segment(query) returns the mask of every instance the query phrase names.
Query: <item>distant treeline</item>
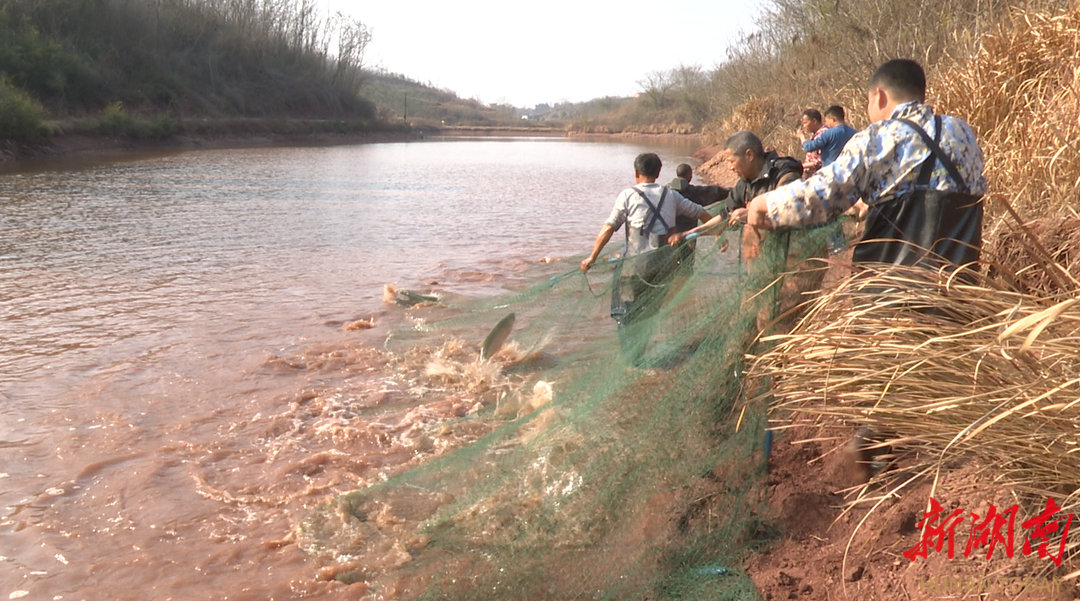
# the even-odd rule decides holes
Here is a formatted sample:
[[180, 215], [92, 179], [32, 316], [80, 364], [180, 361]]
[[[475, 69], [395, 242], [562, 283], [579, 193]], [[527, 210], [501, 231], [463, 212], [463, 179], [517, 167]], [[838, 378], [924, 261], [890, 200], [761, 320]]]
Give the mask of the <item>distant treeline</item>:
[[359, 95], [365, 80], [364, 52], [371, 37], [368, 27], [340, 15], [323, 15], [316, 0], [0, 0], [0, 137], [25, 137], [43, 132], [42, 116], [75, 118], [95, 116], [99, 121], [156, 123], [167, 130], [171, 121], [188, 117], [296, 117], [362, 121], [374, 118], [374, 105]]
[[556, 105], [557, 113], [569, 122], [568, 129], [583, 133], [670, 133], [679, 134], [700, 133], [713, 116], [712, 105], [714, 93], [713, 75], [698, 65], [681, 65], [668, 71], [653, 71], [638, 82], [642, 92], [630, 98], [600, 98], [583, 103]]
[[405, 123], [416, 129], [435, 129], [443, 127], [541, 127], [538, 123], [521, 118], [526, 114], [523, 110], [509, 105], [485, 104], [478, 100], [459, 98], [455, 92], [438, 88], [429, 83], [422, 83], [409, 78], [405, 75], [383, 71], [371, 72], [363, 93], [377, 107], [380, 120], [390, 123]]
[[681, 67], [673, 72], [680, 77], [669, 82], [660, 80], [669, 76], [666, 72], [649, 75], [660, 89], [651, 89], [635, 97], [606, 97], [575, 103], [565, 101], [552, 104], [540, 104], [533, 107], [517, 107], [507, 104], [486, 104], [477, 99], [462, 99], [454, 91], [438, 88], [430, 83], [421, 83], [401, 74], [379, 71], [370, 74], [363, 94], [377, 106], [380, 118], [388, 122], [409, 123], [413, 128], [478, 127], [547, 130], [565, 130], [594, 133], [648, 132], [653, 133], [689, 133], [700, 130], [708, 118], [708, 100], [705, 94], [706, 74], [698, 67]]

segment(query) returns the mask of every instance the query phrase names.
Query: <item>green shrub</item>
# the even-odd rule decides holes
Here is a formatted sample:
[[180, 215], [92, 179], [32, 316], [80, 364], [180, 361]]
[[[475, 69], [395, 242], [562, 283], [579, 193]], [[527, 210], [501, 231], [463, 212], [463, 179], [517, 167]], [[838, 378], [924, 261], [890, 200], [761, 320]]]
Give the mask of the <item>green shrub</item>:
[[42, 118], [42, 109], [28, 94], [14, 86], [6, 79], [0, 79], [0, 137], [12, 139], [25, 139], [43, 136], [49, 132]]
[[121, 102], [113, 102], [107, 106], [102, 115], [95, 128], [98, 133], [105, 135], [119, 135], [126, 136], [130, 134], [135, 127], [135, 119], [129, 114], [125, 112]]
[[179, 127], [175, 120], [167, 114], [162, 113], [155, 116], [148, 121], [148, 136], [154, 138], [163, 138], [171, 136], [177, 133]]
[[177, 132], [178, 124], [167, 114], [159, 114], [149, 119], [144, 119], [133, 115], [125, 111], [121, 102], [113, 102], [106, 107], [101, 116], [92, 126], [93, 132], [104, 135], [121, 136], [138, 139], [159, 138], [169, 137]]
[[39, 98], [63, 94], [65, 90], [66, 80], [63, 70], [63, 54], [60, 45], [45, 39], [33, 28], [28, 26], [18, 27], [13, 26], [11, 17], [4, 11], [0, 9], [0, 71], [15, 85], [34, 94]]

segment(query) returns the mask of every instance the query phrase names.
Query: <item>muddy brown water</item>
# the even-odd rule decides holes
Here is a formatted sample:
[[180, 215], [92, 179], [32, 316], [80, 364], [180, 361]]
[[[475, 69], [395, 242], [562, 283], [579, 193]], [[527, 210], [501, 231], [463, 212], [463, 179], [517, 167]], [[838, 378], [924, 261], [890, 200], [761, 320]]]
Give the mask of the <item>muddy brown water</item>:
[[[416, 424], [451, 419], [463, 410], [451, 402], [417, 403], [387, 368], [381, 345], [389, 330], [408, 323], [408, 312], [382, 302], [383, 284], [468, 297], [491, 296], [516, 283], [541, 259], [587, 252], [618, 191], [632, 182], [632, 157], [647, 149], [662, 153], [664, 182], [695, 149], [693, 142], [619, 143], [557, 139], [454, 139], [325, 148], [278, 148], [79, 156], [6, 166], [0, 180], [0, 597], [35, 599], [243, 599], [354, 598], [356, 590], [318, 578], [318, 565], [295, 546], [289, 532], [308, 508], [332, 495], [365, 486], [422, 462], [431, 452], [412, 437]], [[359, 319], [373, 319], [374, 329], [348, 330], [344, 325]], [[446, 449], [468, 441], [443, 441]]]

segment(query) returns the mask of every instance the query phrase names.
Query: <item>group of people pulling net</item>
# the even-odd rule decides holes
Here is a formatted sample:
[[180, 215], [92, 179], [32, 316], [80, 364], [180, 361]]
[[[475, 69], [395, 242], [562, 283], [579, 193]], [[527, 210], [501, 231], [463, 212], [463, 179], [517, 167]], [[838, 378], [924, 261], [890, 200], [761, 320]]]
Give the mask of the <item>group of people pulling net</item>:
[[[474, 358], [500, 367], [480, 385], [416, 377], [428, 394], [470, 395], [479, 386], [504, 386], [496, 402], [454, 423], [433, 425], [432, 438], [452, 431], [469, 441], [382, 482], [323, 503], [296, 530], [302, 547], [336, 567], [335, 576], [391, 598], [530, 599], [757, 599], [753, 583], [740, 568], [748, 553], [774, 542], [779, 530], [770, 513], [764, 478], [768, 468], [766, 403], [746, 403], [748, 358], [763, 350], [760, 333], [795, 315], [802, 291], [785, 295], [784, 284], [810, 272], [795, 288], [819, 286], [826, 246], [848, 225], [838, 218], [861, 199], [868, 208], [849, 271], [857, 278], [861, 266], [896, 265], [920, 269], [928, 286], [946, 286], [965, 271], [976, 273], [981, 241], [983, 158], [970, 127], [957, 117], [936, 116], [925, 102], [926, 80], [920, 65], [910, 60], [891, 60], [874, 72], [867, 89], [869, 127], [852, 135], [836, 158], [805, 178], [800, 161], [765, 151], [757, 135], [743, 130], [727, 139], [723, 152], [739, 183], [730, 188], [692, 185], [689, 167], [681, 167], [671, 185], [659, 185], [660, 158], [643, 153], [634, 162], [635, 185], [620, 193], [590, 252], [571, 273], [536, 273], [536, 284], [513, 294], [459, 305], [423, 331], [424, 336], [470, 336], [513, 312], [512, 351]], [[602, 260], [606, 244], [622, 228], [623, 250], [615, 260]]]

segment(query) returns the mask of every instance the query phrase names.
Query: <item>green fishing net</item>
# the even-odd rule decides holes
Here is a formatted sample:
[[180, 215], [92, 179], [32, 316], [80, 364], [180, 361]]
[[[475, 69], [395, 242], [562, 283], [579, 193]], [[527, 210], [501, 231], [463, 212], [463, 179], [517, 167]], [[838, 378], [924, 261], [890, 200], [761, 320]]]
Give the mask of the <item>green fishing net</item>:
[[[788, 310], [782, 304], [785, 274], [812, 264], [840, 234], [839, 223], [820, 228], [767, 234], [756, 260], [741, 258], [741, 231], [696, 239], [693, 267], [684, 264], [660, 290], [656, 313], [623, 333], [611, 317], [611, 293], [620, 262], [609, 253], [586, 274], [577, 269], [581, 256], [538, 266], [523, 276], [519, 287], [497, 297], [441, 303], [414, 326], [393, 332], [385, 344], [393, 360], [412, 365], [419, 393], [449, 395], [461, 403], [461, 417], [429, 427], [420, 446], [433, 457], [380, 483], [336, 497], [314, 508], [296, 527], [298, 543], [324, 566], [325, 575], [359, 586], [358, 596], [422, 599], [759, 599], [753, 583], [741, 568], [750, 553], [767, 547], [782, 534], [769, 510], [764, 483], [767, 467], [766, 406], [743, 404], [742, 366], [760, 331]], [[509, 338], [481, 360], [481, 341], [494, 324], [507, 322], [513, 313]], [[466, 441], [440, 454], [440, 440]]]

